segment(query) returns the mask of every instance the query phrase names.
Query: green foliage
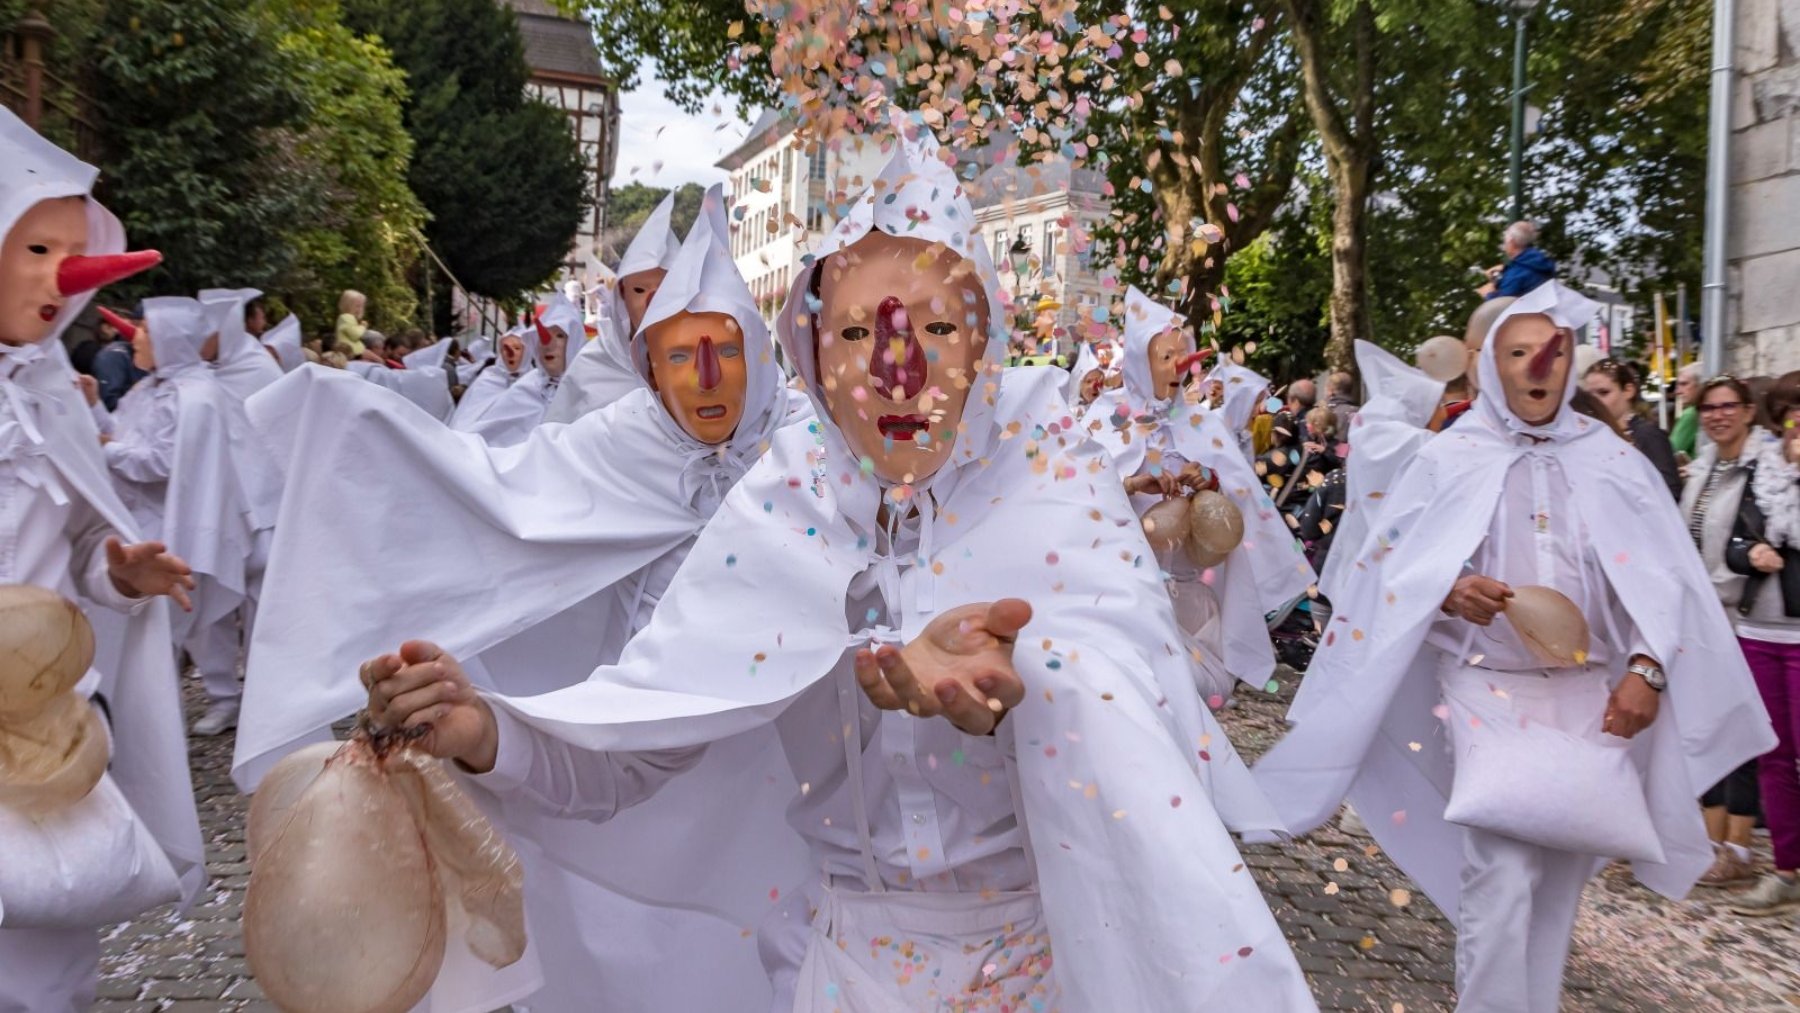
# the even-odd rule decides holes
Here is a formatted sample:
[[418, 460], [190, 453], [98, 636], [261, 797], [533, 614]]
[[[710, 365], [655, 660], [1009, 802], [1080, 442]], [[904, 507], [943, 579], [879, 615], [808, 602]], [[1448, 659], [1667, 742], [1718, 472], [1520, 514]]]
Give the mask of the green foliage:
[[[675, 3], [646, 3], [641, 0], [552, 0], [565, 16], [585, 18], [594, 26], [603, 66], [624, 93], [640, 84], [640, 66], [648, 61], [668, 84], [668, 97], [689, 112], [699, 112], [708, 95], [717, 89], [737, 100], [741, 109], [755, 110], [776, 104], [777, 94], [765, 51], [775, 40], [765, 24], [748, 17], [743, 0], [685, 0]], [[762, 40], [764, 45], [757, 53], [728, 61], [725, 57], [734, 23], [747, 30], [740, 41]]]
[[[603, 243], [614, 257], [620, 256], [633, 240], [646, 219], [670, 192], [668, 189], [632, 182], [609, 193], [608, 223]], [[671, 227], [678, 236], [685, 235], [698, 215], [706, 189], [698, 184], [688, 183], [675, 190], [675, 203], [671, 215]]]
[[323, 198], [296, 150], [307, 107], [292, 58], [280, 48], [271, 23], [232, 0], [118, 0], [106, 6], [95, 38], [92, 63], [106, 149], [103, 197], [125, 223], [134, 245], [162, 249], [165, 265], [136, 281], [136, 290], [185, 293], [217, 283], [272, 288], [295, 261], [295, 247], [283, 239], [296, 224], [319, 213]]
[[[1328, 206], [1322, 198], [1284, 209], [1269, 230], [1228, 260], [1221, 299], [1225, 309], [1217, 336], [1219, 347], [1247, 349], [1246, 364], [1281, 384], [1318, 370], [1330, 332], [1324, 307], [1331, 290], [1329, 234]], [[1324, 186], [1316, 175], [1307, 181], [1309, 192], [1323, 198]]]
[[524, 95], [529, 74], [513, 12], [489, 0], [415, 0], [406, 4], [377, 0], [347, 0], [344, 21], [355, 30], [381, 36], [408, 77], [411, 93], [404, 120], [415, 145], [409, 178], [412, 188], [432, 218], [426, 236], [457, 278], [474, 293], [505, 299], [543, 284], [561, 267], [592, 198], [578, 145], [569, 131], [565, 113]]
[[407, 277], [419, 258], [414, 232], [423, 228], [427, 216], [406, 182], [413, 146], [401, 119], [407, 93], [404, 75], [394, 67], [379, 40], [358, 36], [340, 23], [335, 0], [277, 0], [268, 6], [285, 24], [279, 47], [294, 61], [308, 106], [308, 122], [296, 149], [318, 173], [327, 203], [321, 214], [299, 225], [294, 240], [299, 257], [280, 288], [285, 302], [316, 330], [335, 319], [338, 293], [352, 287], [368, 295], [370, 320], [379, 329], [391, 332], [413, 323], [418, 303]]

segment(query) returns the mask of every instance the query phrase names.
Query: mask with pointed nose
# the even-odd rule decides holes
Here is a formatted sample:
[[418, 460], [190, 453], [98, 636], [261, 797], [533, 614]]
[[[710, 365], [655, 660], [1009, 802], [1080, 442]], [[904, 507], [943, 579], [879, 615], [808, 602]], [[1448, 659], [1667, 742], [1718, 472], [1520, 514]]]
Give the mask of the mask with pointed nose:
[[0, 242], [0, 342], [16, 345], [36, 343], [49, 335], [69, 298], [104, 287], [156, 265], [162, 258], [155, 250], [87, 256], [88, 214], [86, 197], [73, 196], [36, 202], [19, 217]]
[[668, 413], [687, 434], [703, 443], [718, 445], [730, 439], [742, 418], [749, 379], [742, 332], [734, 318], [721, 313], [691, 313], [684, 311], [648, 327], [642, 336], [650, 369], [649, 381]]

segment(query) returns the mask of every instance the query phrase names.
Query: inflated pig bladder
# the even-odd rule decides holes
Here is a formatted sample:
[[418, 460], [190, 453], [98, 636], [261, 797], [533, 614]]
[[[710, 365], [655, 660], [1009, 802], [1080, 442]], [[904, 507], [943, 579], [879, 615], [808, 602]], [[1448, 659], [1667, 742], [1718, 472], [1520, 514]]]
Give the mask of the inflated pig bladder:
[[250, 830], [259, 843], [243, 915], [247, 958], [258, 984], [270, 999], [289, 1013], [404, 1013], [426, 995], [444, 962], [446, 917], [442, 894], [411, 802], [363, 742], [354, 741], [332, 757], [286, 809], [280, 826]]
[[38, 817], [64, 808], [84, 799], [104, 775], [109, 757], [106, 732], [102, 720], [87, 699], [72, 691], [58, 694], [31, 718], [15, 722], [0, 718], [0, 804]]
[[1142, 523], [1147, 538], [1153, 550], [1159, 553], [1167, 552], [1183, 542], [1188, 536], [1190, 530], [1189, 513], [1186, 499], [1177, 497], [1162, 500], [1147, 510], [1143, 516]]
[[1514, 587], [1514, 596], [1506, 604], [1504, 614], [1529, 649], [1549, 667], [1573, 667], [1585, 663], [1589, 647], [1590, 631], [1585, 617], [1572, 601], [1556, 590], [1541, 586]]
[[1203, 569], [1220, 565], [1243, 541], [1245, 528], [1242, 513], [1237, 504], [1221, 493], [1208, 489], [1196, 493], [1190, 500], [1190, 533], [1186, 546], [1190, 560]]
[[50, 590], [32, 585], [0, 585], [0, 720], [26, 718], [36, 714], [58, 696], [72, 691], [91, 665], [94, 654], [94, 636], [90, 624], [78, 606]]
[[454, 904], [468, 915], [467, 943], [475, 955], [500, 968], [517, 960], [525, 948], [521, 870], [515, 853], [446, 774], [440, 762], [409, 746], [359, 733], [347, 743], [314, 745], [289, 756], [271, 770], [253, 799], [247, 832], [252, 871], [244, 911], [245, 953], [260, 987], [274, 1003], [291, 1013], [402, 1013], [422, 1000], [438, 976], [446, 954], [447, 905]]

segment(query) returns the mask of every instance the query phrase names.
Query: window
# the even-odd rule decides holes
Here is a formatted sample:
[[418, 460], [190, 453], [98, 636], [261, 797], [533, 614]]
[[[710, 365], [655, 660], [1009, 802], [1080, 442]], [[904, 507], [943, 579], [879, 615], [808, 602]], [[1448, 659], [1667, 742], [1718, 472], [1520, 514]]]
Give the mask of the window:
[[1003, 230], [994, 232], [993, 243], [993, 261], [996, 268], [1000, 268], [1008, 263], [1007, 257], [1009, 245], [1007, 232]]
[[1042, 272], [1050, 276], [1056, 273], [1057, 259], [1057, 246], [1059, 234], [1053, 225], [1047, 225], [1045, 229], [1041, 258]]
[[822, 143], [809, 157], [809, 175], [812, 180], [822, 181], [827, 178], [827, 170], [825, 154]]

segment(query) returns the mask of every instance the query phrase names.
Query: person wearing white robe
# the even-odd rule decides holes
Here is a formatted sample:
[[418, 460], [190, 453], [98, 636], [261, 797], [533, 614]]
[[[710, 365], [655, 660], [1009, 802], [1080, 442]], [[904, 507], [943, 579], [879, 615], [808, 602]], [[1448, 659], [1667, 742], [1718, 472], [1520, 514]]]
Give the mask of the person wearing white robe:
[[203, 303], [187, 298], [159, 297], [144, 301], [145, 320], [133, 343], [150, 345], [153, 372], [121, 400], [104, 453], [118, 488], [143, 529], [154, 532], [190, 561], [199, 582], [194, 613], [178, 618], [174, 642], [192, 656], [210, 699], [208, 711], [195, 725], [196, 734], [218, 734], [234, 725], [242, 691], [237, 672], [241, 645], [238, 611], [255, 603], [281, 488], [267, 465], [262, 444], [249, 427], [242, 403], [222, 386], [201, 352], [235, 303]]
[[[131, 516], [111, 489], [96, 430], [60, 344], [60, 334], [87, 304], [93, 289], [155, 264], [156, 256], [123, 256], [125, 234], [118, 220], [88, 196], [98, 171], [50, 144], [5, 109], [0, 109], [0, 583], [37, 585], [79, 601], [95, 626], [97, 657], [76, 691], [110, 700], [111, 770], [87, 797], [50, 816], [26, 816], [0, 807], [0, 1012], [54, 1013], [87, 1009], [96, 993], [100, 927], [170, 900], [194, 898], [204, 884], [203, 848], [187, 765], [176, 681], [169, 652], [167, 607], [156, 595], [184, 597], [192, 582], [184, 563], [153, 542], [140, 542]], [[56, 837], [97, 812], [106, 834], [149, 835], [139, 869], [82, 867], [82, 843]], [[43, 924], [24, 924], [30, 914], [9, 891], [19, 875], [32, 887], [74, 876], [76, 886]], [[50, 867], [37, 866], [46, 840], [51, 849]], [[78, 909], [105, 913], [52, 921]]]
[[[602, 315], [605, 326], [572, 357], [567, 373], [553, 398], [545, 420], [553, 422], [569, 422], [612, 403], [642, 384], [643, 379], [634, 367], [633, 340], [646, 308], [653, 300], [681, 245], [671, 227], [675, 196], [672, 192], [646, 218], [621, 258], [614, 281], [605, 291]], [[715, 226], [724, 221], [722, 214], [714, 220]]]
[[[428, 489], [415, 522], [399, 530], [341, 531], [336, 525], [289, 526], [279, 535], [271, 564], [272, 604], [288, 621], [261, 631], [252, 656], [235, 773], [251, 789], [273, 761], [355, 711], [362, 699], [354, 662], [389, 645], [393, 623], [432, 636], [469, 657], [469, 668], [488, 688], [523, 695], [578, 683], [598, 664], [614, 662], [632, 632], [645, 625], [702, 527], [782, 426], [804, 426], [811, 413], [807, 400], [784, 389], [765, 325], [723, 242], [705, 226], [690, 232], [645, 328], [685, 313], [727, 314], [741, 329], [746, 376], [738, 425], [723, 443], [704, 442], [688, 431], [653, 388], [656, 374], [646, 352], [634, 366], [645, 381], [623, 399], [568, 426], [545, 425], [516, 447], [500, 449], [431, 424], [319, 369], [304, 371], [253, 405], [255, 421], [283, 440], [297, 517], [328, 516], [327, 504], [362, 494], [373, 480], [407, 498]], [[512, 1001], [532, 1010], [603, 1008], [613, 1013], [731, 1008], [765, 985], [753, 942], [736, 923], [710, 913], [651, 907], [632, 900], [629, 879], [618, 889], [574, 876], [521, 836], [541, 821], [510, 824], [527, 867], [527, 907], [534, 958], [550, 969], [539, 992], [523, 967], [478, 984], [441, 978], [431, 1010], [488, 1010]], [[454, 531], [459, 560], [483, 560], [482, 588], [453, 593], [436, 577], [400, 590], [394, 586], [391, 559], [433, 555], [444, 531]], [[602, 828], [582, 826], [575, 842], [604, 855]], [[357, 418], [354, 429], [308, 426], [313, 417]], [[695, 960], [711, 968], [705, 976], [682, 973]]]
[[289, 313], [283, 320], [266, 331], [259, 339], [264, 349], [274, 357], [283, 373], [291, 372], [306, 362], [303, 346], [303, 329], [297, 314]]
[[[1695, 800], [1708, 786], [1776, 741], [1745, 664], [1665, 486], [1648, 463], [1608, 427], [1568, 408], [1579, 378], [1568, 366], [1573, 332], [1591, 318], [1594, 304], [1553, 281], [1510, 305], [1489, 331], [1478, 365], [1483, 396], [1462, 421], [1427, 442], [1389, 494], [1376, 523], [1352, 554], [1326, 635], [1289, 714], [1293, 729], [1257, 764], [1257, 776], [1296, 833], [1324, 823], [1347, 795], [1380, 845], [1457, 925], [1459, 1011], [1549, 1013], [1558, 1008], [1562, 975], [1582, 887], [1608, 858], [1627, 857], [1641, 883], [1675, 899], [1684, 895], [1713, 858]], [[1553, 665], [1515, 627], [1513, 597], [1529, 584], [1553, 588], [1575, 603], [1591, 632], [1587, 645], [1565, 644], [1565, 663]]]
[[1222, 565], [1202, 571], [1179, 547], [1159, 557], [1181, 625], [1190, 638], [1197, 686], [1215, 709], [1231, 695], [1234, 679], [1262, 691], [1276, 668], [1275, 654], [1263, 617], [1306, 593], [1316, 578], [1301, 548], [1223, 423], [1220, 412], [1156, 390], [1152, 379], [1151, 342], [1160, 334], [1178, 329], [1183, 335], [1182, 355], [1194, 353], [1194, 341], [1185, 319], [1133, 287], [1126, 295], [1123, 348], [1119, 356], [1124, 381], [1116, 396], [1105, 400], [1107, 410], [1084, 415], [1084, 426], [1113, 456], [1115, 466], [1131, 485], [1133, 507], [1140, 517], [1164, 497], [1150, 490], [1164, 474], [1176, 479], [1191, 464], [1216, 477], [1218, 490], [1233, 501], [1244, 518], [1245, 538]]
[[546, 420], [546, 414], [565, 373], [570, 349], [585, 333], [580, 311], [559, 292], [553, 292], [545, 297], [531, 325], [525, 328], [521, 336], [530, 352], [534, 366], [494, 399], [488, 408], [462, 430], [478, 434], [493, 447], [506, 447], [523, 442], [531, 432]]
[[241, 402], [281, 377], [284, 371], [281, 363], [271, 356], [260, 340], [247, 329], [245, 319], [247, 304], [263, 295], [259, 289], [203, 289], [196, 296], [202, 304], [224, 304], [227, 308], [220, 322], [216, 353], [210, 359], [212, 369], [221, 386]]
[[1245, 459], [1255, 464], [1254, 438], [1251, 427], [1259, 406], [1269, 397], [1270, 384], [1268, 380], [1247, 367], [1228, 361], [1223, 361], [1209, 375], [1209, 381], [1222, 387], [1222, 401], [1217, 409]]
[[[924, 137], [906, 140], [796, 282], [781, 320], [782, 337], [822, 415], [814, 426], [785, 429], [712, 517], [651, 619], [619, 659], [577, 686], [535, 697], [473, 696], [455, 662], [421, 641], [364, 665], [377, 721], [434, 725], [421, 744], [465, 759], [510, 804], [561, 814], [683, 837], [702, 861], [621, 845], [605, 857], [643, 895], [764, 916], [762, 948], [781, 1012], [950, 1010], [985, 1004], [1088, 1010], [1315, 1009], [1303, 976], [1233, 845], [1226, 826], [1280, 830], [1194, 691], [1166, 593], [1145, 560], [1149, 551], [1104, 452], [1076, 432], [1052, 370], [1002, 368], [1006, 331], [997, 278], [955, 175]], [[967, 403], [926, 432], [886, 393], [867, 397], [884, 432], [906, 432], [910, 446], [881, 461], [853, 454], [820, 378], [822, 341], [869, 341], [868, 327], [821, 338], [814, 316], [837, 312], [815, 280], [922, 276], [921, 259], [961, 286], [962, 306], [928, 280], [897, 313], [884, 297], [866, 366], [859, 346], [832, 361], [868, 371], [872, 387], [910, 394], [952, 384], [950, 362], [923, 354], [921, 332], [971, 358]], [[741, 813], [728, 834], [709, 826], [695, 798], [721, 805], [783, 785], [812, 870], [810, 881], [768, 880], [756, 824], [780, 820], [779, 805]], [[712, 763], [717, 745], [773, 725], [782, 749], [758, 762]], [[883, 475], [890, 463], [927, 457], [939, 466], [912, 483]], [[941, 651], [919, 674], [935, 691], [906, 686], [900, 672]], [[1017, 701], [997, 724], [986, 691]]]
[[495, 343], [498, 358], [480, 369], [470, 380], [465, 381], [465, 390], [450, 419], [449, 426], [459, 431], [472, 431], [506, 391], [536, 367], [536, 360], [531, 341], [526, 340], [531, 328], [519, 325], [503, 333]]

